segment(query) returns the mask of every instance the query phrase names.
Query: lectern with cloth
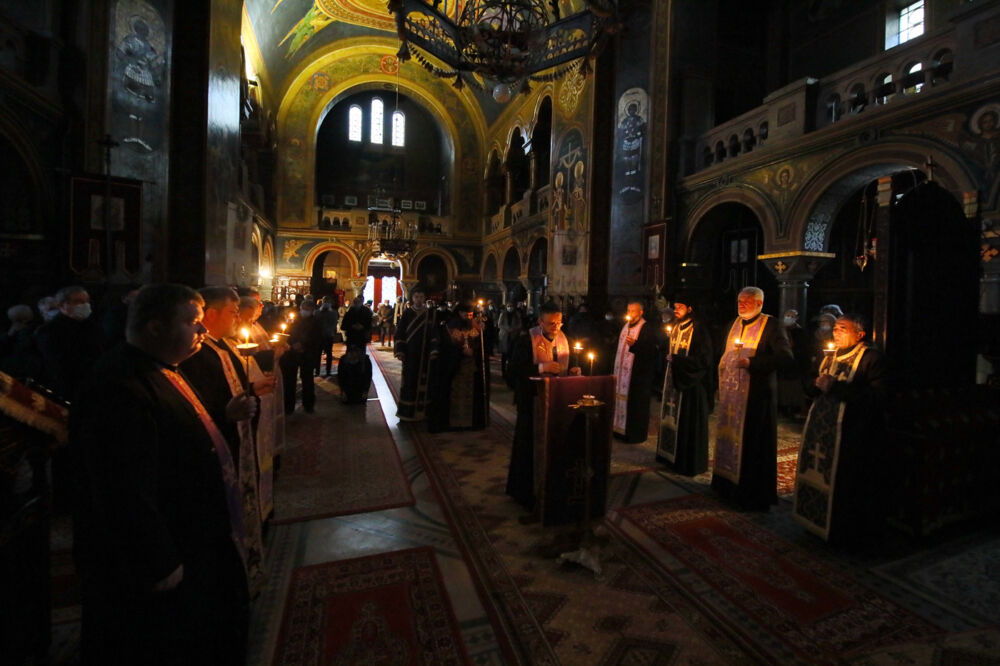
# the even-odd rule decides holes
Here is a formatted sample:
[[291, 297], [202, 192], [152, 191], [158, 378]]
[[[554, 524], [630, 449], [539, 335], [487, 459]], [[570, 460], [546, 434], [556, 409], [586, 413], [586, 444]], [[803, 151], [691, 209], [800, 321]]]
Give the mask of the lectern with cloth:
[[[613, 375], [601, 376], [543, 376], [532, 379], [537, 384], [534, 411], [534, 478], [536, 507], [543, 526], [565, 525], [603, 517], [605, 510], [607, 482], [609, 476], [615, 383]], [[605, 404], [596, 410], [579, 410], [573, 408], [585, 395]]]

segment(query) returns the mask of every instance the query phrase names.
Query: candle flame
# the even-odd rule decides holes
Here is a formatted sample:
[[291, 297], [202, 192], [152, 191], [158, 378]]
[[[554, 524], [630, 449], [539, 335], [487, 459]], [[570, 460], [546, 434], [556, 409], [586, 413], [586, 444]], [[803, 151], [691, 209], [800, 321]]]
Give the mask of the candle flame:
[[831, 342], [827, 344], [827, 350], [832, 351], [836, 348], [835, 347], [834, 343]]
[[589, 352], [588, 355], [588, 359], [592, 361], [595, 357], [595, 355], [593, 352]]
[[625, 319], [626, 321], [630, 321], [631, 319], [630, 315], [625, 315]]
[[283, 332], [284, 331], [287, 329], [287, 324], [283, 322], [280, 326]]
[[290, 321], [294, 320], [295, 316], [295, 312], [289, 312], [288, 316], [288, 320]]
[[740, 338], [739, 339], [738, 337], [734, 339], [734, 344], [737, 346], [739, 346], [743, 344]]
[[250, 332], [248, 328], [245, 327], [241, 329], [241, 333], [246, 341], [248, 344], [249, 340]]
[[582, 346], [580, 342], [576, 342], [574, 345], [574, 350], [580, 351], [581, 349], [582, 351]]

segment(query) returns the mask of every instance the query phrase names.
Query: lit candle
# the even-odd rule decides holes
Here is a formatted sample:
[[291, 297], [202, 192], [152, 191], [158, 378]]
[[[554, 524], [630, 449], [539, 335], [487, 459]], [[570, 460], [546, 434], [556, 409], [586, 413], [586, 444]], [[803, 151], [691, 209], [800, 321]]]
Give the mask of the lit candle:
[[590, 363], [590, 374], [592, 377], [593, 373], [593, 367], [595, 356], [594, 352], [590, 352], [589, 351], [588, 356]]
[[280, 325], [280, 326], [282, 333], [283, 335], [287, 329], [287, 324], [283, 322]]
[[672, 327], [671, 325], [667, 325], [666, 328], [666, 332], [668, 336], [672, 333]]
[[741, 351], [744, 345], [743, 341], [738, 337], [733, 340], [735, 350], [736, 348], [737, 352]]
[[288, 321], [290, 322], [294, 320], [296, 315], [294, 311], [290, 311], [288, 315]]
[[625, 317], [625, 319], [627, 323], [630, 322], [631, 318], [630, 315], [626, 314]]
[[835, 346], [833, 342], [827, 344], [826, 349], [823, 349], [824, 359], [832, 359], [835, 352]]
[[249, 340], [250, 332], [248, 328], [245, 327], [241, 329], [241, 334], [242, 334], [244, 338], [244, 342], [249, 345]]

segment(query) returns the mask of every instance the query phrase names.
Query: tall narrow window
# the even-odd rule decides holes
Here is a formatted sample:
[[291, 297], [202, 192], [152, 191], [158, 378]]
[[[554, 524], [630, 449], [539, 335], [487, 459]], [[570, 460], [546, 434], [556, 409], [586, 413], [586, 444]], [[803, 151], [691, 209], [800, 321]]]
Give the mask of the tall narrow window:
[[384, 132], [383, 129], [383, 104], [382, 100], [378, 98], [373, 98], [371, 106], [371, 115], [370, 138], [371, 143], [378, 144], [382, 144]]
[[392, 146], [401, 147], [405, 146], [405, 116], [402, 111], [396, 110], [392, 116], [392, 135], [391, 140]]
[[356, 105], [352, 105], [349, 109], [348, 120], [348, 126], [349, 140], [358, 142], [362, 141], [363, 123], [362, 110], [360, 106]]
[[901, 44], [917, 37], [924, 33], [924, 1], [920, 0], [904, 7], [900, 12], [899, 17], [898, 43]]

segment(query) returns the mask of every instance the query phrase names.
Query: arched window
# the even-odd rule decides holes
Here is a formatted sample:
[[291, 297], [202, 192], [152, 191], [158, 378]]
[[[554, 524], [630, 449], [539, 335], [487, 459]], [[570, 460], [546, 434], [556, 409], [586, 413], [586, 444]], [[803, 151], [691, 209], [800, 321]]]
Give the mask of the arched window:
[[920, 92], [924, 84], [924, 75], [921, 62], [917, 62], [911, 64], [906, 67], [903, 79], [901, 85], [904, 94], [914, 94]]
[[383, 103], [381, 99], [373, 97], [371, 105], [371, 111], [370, 140], [372, 144], [383, 144]]
[[348, 120], [349, 118], [349, 125], [348, 129], [349, 135], [349, 140], [359, 142], [362, 140], [363, 123], [363, 116], [361, 107], [357, 105], [352, 105], [349, 109]]
[[401, 147], [405, 146], [405, 116], [402, 111], [396, 110], [392, 116], [392, 133], [391, 142], [392, 146]]
[[834, 93], [827, 98], [827, 120], [832, 123], [837, 122], [841, 116], [841, 103], [840, 94]]

